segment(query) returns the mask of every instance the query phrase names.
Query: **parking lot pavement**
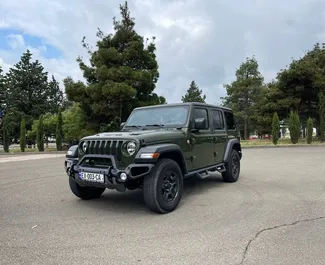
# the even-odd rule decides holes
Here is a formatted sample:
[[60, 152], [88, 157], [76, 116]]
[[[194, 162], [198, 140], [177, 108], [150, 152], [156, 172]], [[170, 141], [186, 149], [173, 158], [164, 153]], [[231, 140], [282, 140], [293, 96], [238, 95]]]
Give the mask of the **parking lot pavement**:
[[17, 162], [9, 161], [0, 164], [0, 264], [157, 264], [212, 264], [252, 264], [256, 265], [281, 264], [325, 264], [324, 246], [325, 242], [325, 148], [305, 148], [251, 149], [244, 150], [240, 180], [236, 183], [223, 183], [219, 174], [214, 174], [209, 178], [204, 180], [190, 179], [185, 182], [185, 193], [177, 210], [172, 213], [164, 215], [155, 214], [147, 210], [140, 191], [130, 191], [123, 193], [107, 190], [100, 199], [89, 201], [82, 201], [73, 196], [69, 189], [63, 166], [64, 156]]

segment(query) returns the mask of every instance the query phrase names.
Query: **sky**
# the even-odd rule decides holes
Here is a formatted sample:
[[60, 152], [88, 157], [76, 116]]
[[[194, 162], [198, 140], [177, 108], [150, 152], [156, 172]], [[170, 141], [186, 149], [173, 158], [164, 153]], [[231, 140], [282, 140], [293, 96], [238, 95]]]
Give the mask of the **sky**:
[[[131, 15], [135, 20], [137, 32], [145, 37], [156, 37], [157, 54], [160, 76], [155, 92], [165, 97], [168, 103], [179, 102], [193, 79], [207, 97], [206, 103], [220, 104], [220, 97], [227, 95], [223, 85], [234, 81], [236, 68], [248, 57], [255, 56], [266, 82], [271, 81], [280, 69], [285, 68], [293, 58], [298, 59], [317, 42], [325, 42], [325, 0], [319, 0], [244, 0], [227, 1], [223, 0], [133, 0], [128, 2]], [[91, 46], [95, 46], [97, 27], [107, 33], [113, 32], [113, 17], [120, 18], [119, 7], [125, 1], [113, 0], [50, 0], [0, 0], [0, 64], [5, 72], [20, 59], [22, 53], [29, 49], [33, 55], [33, 59], [40, 60], [46, 71], [60, 82], [69, 75], [75, 80], [84, 80], [76, 60], [79, 55], [86, 59], [88, 58], [86, 50], [82, 47], [81, 41], [84, 35]]]

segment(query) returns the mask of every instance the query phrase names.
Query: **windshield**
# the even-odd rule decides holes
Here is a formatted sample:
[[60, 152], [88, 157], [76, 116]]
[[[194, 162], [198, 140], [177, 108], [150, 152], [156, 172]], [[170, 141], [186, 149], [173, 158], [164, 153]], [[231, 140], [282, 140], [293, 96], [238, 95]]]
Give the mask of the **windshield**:
[[189, 106], [170, 106], [168, 107], [155, 107], [135, 110], [130, 116], [126, 124], [125, 125], [126, 127], [131, 126], [142, 126], [140, 127], [147, 126], [180, 127], [186, 125], [189, 110]]

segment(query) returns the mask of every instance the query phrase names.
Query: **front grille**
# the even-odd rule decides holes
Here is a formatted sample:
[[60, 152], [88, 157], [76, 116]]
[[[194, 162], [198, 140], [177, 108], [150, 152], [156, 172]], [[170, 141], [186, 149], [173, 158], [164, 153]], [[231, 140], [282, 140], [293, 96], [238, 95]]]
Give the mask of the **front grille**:
[[122, 160], [122, 153], [121, 148], [123, 144], [123, 141], [117, 140], [91, 140], [86, 142], [88, 142], [88, 147], [86, 153], [87, 154], [95, 154], [110, 155], [114, 155], [115, 158], [117, 162], [121, 162]]

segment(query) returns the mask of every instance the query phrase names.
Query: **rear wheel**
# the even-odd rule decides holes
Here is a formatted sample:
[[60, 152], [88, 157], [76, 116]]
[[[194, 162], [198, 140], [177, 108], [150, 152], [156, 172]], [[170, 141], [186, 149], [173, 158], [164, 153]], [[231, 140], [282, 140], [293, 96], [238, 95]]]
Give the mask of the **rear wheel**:
[[225, 168], [226, 166], [226, 171], [222, 173], [223, 180], [226, 182], [235, 182], [238, 180], [240, 173], [240, 158], [239, 153], [235, 150], [233, 149], [231, 152], [229, 161], [226, 163]]
[[95, 199], [93, 198], [98, 198], [102, 195], [105, 190], [105, 188], [87, 187], [83, 187], [81, 186], [73, 180], [74, 179], [69, 178], [69, 182], [70, 188], [74, 195], [84, 200]]
[[144, 177], [143, 186], [143, 192], [144, 200], [148, 208], [155, 212], [162, 213], [167, 213], [172, 211], [176, 209], [181, 199], [182, 194], [183, 190], [183, 175], [181, 170], [178, 164], [174, 160], [168, 159], [161, 159], [157, 164], [152, 173]]

